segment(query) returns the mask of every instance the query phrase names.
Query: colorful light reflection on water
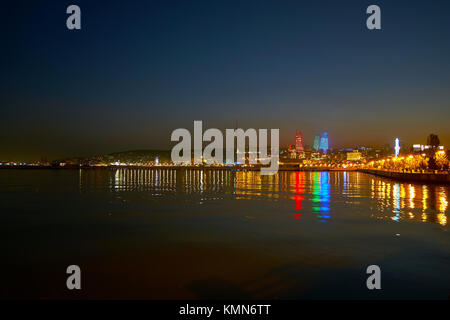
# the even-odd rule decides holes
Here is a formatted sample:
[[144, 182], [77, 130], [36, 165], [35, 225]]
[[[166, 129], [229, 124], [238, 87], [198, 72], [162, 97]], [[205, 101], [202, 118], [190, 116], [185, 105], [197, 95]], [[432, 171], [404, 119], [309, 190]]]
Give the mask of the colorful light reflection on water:
[[317, 212], [317, 217], [320, 222], [326, 222], [330, 217], [330, 193], [329, 172], [314, 172], [313, 175], [313, 200], [312, 198], [313, 203], [312, 207], [313, 211]]
[[[119, 169], [86, 170], [4, 170], [1, 185], [5, 201], [1, 201], [4, 223], [0, 233], [6, 236], [3, 244], [4, 262], [16, 262], [6, 266], [6, 289], [29, 288], [29, 283], [42, 279], [30, 292], [30, 296], [52, 296], [60, 283], [60, 272], [74, 259], [93, 273], [98, 281], [90, 284], [92, 297], [124, 298], [201, 298], [220, 297], [224, 287], [237, 288], [231, 292], [231, 297], [269, 298], [330, 297], [373, 297], [365, 288], [365, 268], [371, 264], [382, 264], [383, 271], [392, 282], [382, 290], [385, 298], [448, 297], [448, 218], [450, 186], [404, 183], [355, 172], [281, 172], [274, 176], [262, 176], [257, 172], [235, 172], [222, 170]], [[111, 279], [122, 279], [114, 292], [109, 285]], [[23, 299], [23, 289], [14, 293]], [[55, 270], [53, 279], [46, 270]], [[66, 289], [56, 294], [68, 294]], [[328, 281], [322, 281], [322, 273]]]
[[[396, 222], [405, 221], [413, 221], [430, 222], [445, 226], [448, 222], [448, 200], [450, 187], [441, 185], [427, 185], [398, 182], [356, 172], [281, 172], [273, 176], [262, 176], [257, 172], [234, 172], [225, 170], [195, 171], [191, 170], [179, 171], [163, 169], [159, 170], [133, 169], [118, 169], [110, 173], [109, 184], [111, 192], [140, 191], [151, 190], [153, 195], [160, 195], [168, 192], [193, 195], [201, 195], [199, 202], [217, 200], [232, 195], [236, 200], [257, 199], [265, 199], [276, 201], [283, 199], [293, 199], [293, 219], [301, 221], [305, 214], [315, 216], [318, 222], [325, 223], [333, 220], [333, 214], [337, 203], [361, 205], [361, 201], [365, 201], [361, 208], [365, 210], [372, 208], [371, 217], [378, 219], [388, 219]], [[98, 178], [99, 172], [80, 171], [80, 188], [84, 185], [92, 187], [92, 181]]]

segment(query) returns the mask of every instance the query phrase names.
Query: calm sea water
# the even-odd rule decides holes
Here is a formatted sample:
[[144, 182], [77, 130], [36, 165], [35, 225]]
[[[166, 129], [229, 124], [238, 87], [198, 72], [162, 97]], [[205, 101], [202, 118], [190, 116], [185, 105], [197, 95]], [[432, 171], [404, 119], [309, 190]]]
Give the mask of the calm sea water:
[[[1, 244], [2, 298], [101, 298], [196, 299], [245, 298], [266, 299], [367, 298], [450, 298], [450, 243], [448, 222], [450, 186], [403, 183], [354, 172], [281, 172], [274, 176], [261, 176], [256, 172], [144, 170], [139, 169], [95, 169], [89, 170], [0, 170]], [[80, 265], [82, 272], [82, 291], [66, 290], [66, 267], [72, 264]], [[374, 264], [381, 267], [381, 290], [369, 291], [366, 286], [366, 267]]]

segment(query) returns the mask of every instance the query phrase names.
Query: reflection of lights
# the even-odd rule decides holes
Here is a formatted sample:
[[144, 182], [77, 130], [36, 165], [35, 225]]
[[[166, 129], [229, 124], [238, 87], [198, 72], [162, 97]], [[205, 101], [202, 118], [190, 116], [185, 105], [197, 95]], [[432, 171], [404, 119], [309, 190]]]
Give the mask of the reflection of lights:
[[422, 222], [426, 222], [427, 220], [427, 214], [423, 212], [421, 216], [422, 220]]
[[200, 178], [199, 176], [200, 184], [200, 192], [203, 192], [203, 188], [204, 180], [203, 170], [201, 171], [200, 172]]
[[448, 203], [447, 198], [445, 191], [446, 190], [442, 187], [441, 186], [441, 190], [439, 194], [439, 210], [441, 213], [445, 213], [448, 207]]
[[[295, 181], [296, 190], [295, 188], [296, 193], [294, 197], [295, 203], [295, 208], [296, 210], [300, 210], [302, 209], [302, 205], [301, 205], [304, 198], [302, 194], [304, 193], [304, 184], [305, 172], [301, 171], [303, 172], [296, 172]], [[300, 219], [300, 213], [295, 214], [295, 219]]]
[[437, 215], [437, 217], [438, 223], [442, 225], [443, 226], [445, 226], [447, 223], [447, 216], [445, 214], [441, 213]]
[[438, 221], [440, 225], [445, 226], [447, 223], [447, 216], [443, 213], [439, 213], [437, 216]]
[[393, 188], [393, 204], [394, 210], [392, 211], [396, 214], [395, 215], [392, 219], [395, 221], [399, 221], [400, 219], [400, 186], [399, 184], [395, 184]]
[[388, 183], [386, 185], [386, 197], [388, 200], [391, 196], [391, 185], [392, 184]]
[[[296, 219], [304, 219], [302, 209], [315, 214], [317, 221], [325, 222], [331, 219], [331, 187], [336, 188], [335, 191], [342, 191], [341, 195], [346, 200], [353, 197], [374, 199], [374, 204], [382, 214], [375, 217], [397, 221], [418, 222], [422, 221], [448, 226], [449, 190], [446, 186], [418, 185], [398, 183], [393, 183], [389, 180], [374, 178], [368, 178], [361, 173], [359, 178], [361, 185], [357, 183], [357, 175], [352, 173], [308, 172], [280, 172], [277, 176], [267, 177], [262, 176], [256, 171], [246, 171], [236, 172], [225, 170], [173, 170], [164, 168], [142, 169], [116, 167], [104, 175], [110, 192], [153, 190], [155, 195], [161, 195], [160, 191], [169, 191], [192, 194], [203, 192], [205, 199], [216, 193], [230, 192], [233, 196], [244, 196], [239, 199], [250, 199], [255, 196], [273, 199], [278, 197], [290, 199], [295, 206], [295, 210], [290, 217]], [[80, 188], [98, 187], [103, 178], [98, 174], [102, 171], [79, 170], [79, 180]], [[344, 196], [344, 188], [348, 190]]]
[[428, 190], [427, 186], [423, 185], [422, 190], [423, 196], [422, 200], [423, 206], [423, 212], [424, 210], [424, 213], [427, 208], [428, 191]]
[[[129, 190], [135, 188], [147, 188], [151, 186], [156, 187], [168, 188], [176, 184], [177, 174], [176, 170], [160, 169], [135, 169], [121, 168], [114, 171], [110, 181], [110, 187], [115, 190]], [[187, 172], [184, 178], [187, 178]]]
[[329, 172], [315, 172], [313, 175], [313, 202], [318, 203], [313, 205], [313, 210], [320, 213], [316, 216], [320, 219], [319, 222], [326, 222], [330, 217], [329, 213], [330, 207], [329, 209], [330, 191], [329, 176]]
[[375, 183], [374, 179], [371, 179], [371, 197], [374, 198], [375, 198]]
[[400, 207], [403, 208], [405, 207], [405, 203], [406, 193], [404, 184], [401, 184], [400, 189], [400, 198], [401, 202]]
[[343, 194], [348, 194], [349, 187], [348, 178], [348, 172], [343, 172]]
[[413, 185], [409, 185], [409, 206], [412, 210], [414, 207], [415, 190], [415, 189]]
[[114, 173], [115, 179], [114, 178], [115, 182], [114, 186], [116, 189], [120, 187], [120, 176], [121, 170], [115, 170], [115, 175]]

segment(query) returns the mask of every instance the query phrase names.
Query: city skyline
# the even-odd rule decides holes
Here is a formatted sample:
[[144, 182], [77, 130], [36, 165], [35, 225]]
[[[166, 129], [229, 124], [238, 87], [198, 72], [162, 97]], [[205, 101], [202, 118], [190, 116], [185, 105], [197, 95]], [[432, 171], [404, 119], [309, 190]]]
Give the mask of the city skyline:
[[[281, 150], [286, 150], [292, 148], [298, 153], [308, 150], [324, 153], [331, 151], [347, 150], [356, 149], [362, 147], [378, 149], [385, 149], [388, 145], [390, 149], [395, 150], [395, 140], [399, 138], [391, 138], [391, 141], [379, 142], [375, 144], [356, 144], [344, 145], [336, 144], [330, 145], [328, 141], [328, 132], [326, 131], [317, 135], [311, 135], [315, 138], [310, 141], [304, 140], [303, 132], [299, 130], [295, 130], [295, 136], [291, 135], [291, 136], [287, 143], [280, 146]], [[172, 142], [170, 147], [166, 148], [137, 148], [135, 149], [127, 148], [120, 150], [114, 149], [101, 153], [100, 151], [84, 154], [67, 154], [54, 157], [50, 157], [46, 154], [42, 153], [38, 155], [30, 157], [21, 157], [16, 155], [8, 156], [2, 155], [3, 158], [0, 158], [0, 162], [26, 162], [34, 163], [40, 161], [51, 161], [75, 158], [87, 158], [99, 156], [104, 156], [110, 154], [122, 153], [138, 151], [170, 151], [170, 148], [176, 143]], [[402, 151], [408, 153], [418, 145], [426, 145], [427, 136], [423, 136], [421, 139], [410, 141], [400, 140]], [[441, 139], [441, 145], [447, 149], [448, 145]], [[323, 148], [324, 143], [328, 146], [325, 152]], [[302, 151], [297, 146], [298, 142], [301, 146]], [[205, 146], [209, 143], [203, 142], [203, 146]]]

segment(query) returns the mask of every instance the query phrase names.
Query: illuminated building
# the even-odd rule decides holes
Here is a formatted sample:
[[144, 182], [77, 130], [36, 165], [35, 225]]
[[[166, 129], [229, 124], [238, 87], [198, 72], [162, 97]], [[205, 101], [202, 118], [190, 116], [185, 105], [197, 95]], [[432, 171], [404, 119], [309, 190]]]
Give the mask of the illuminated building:
[[297, 158], [297, 154], [294, 147], [290, 145], [289, 144], [288, 154], [288, 158], [291, 159], [295, 159]]
[[295, 147], [295, 151], [298, 157], [300, 158], [304, 158], [305, 156], [303, 141], [302, 132], [297, 130], [296, 133]]
[[328, 143], [328, 134], [329, 133], [325, 132], [321, 135], [320, 140], [319, 150], [323, 151], [325, 153], [327, 152], [329, 148]]
[[315, 151], [319, 151], [320, 137], [321, 136], [316, 135], [314, 139], [313, 147]]
[[[431, 146], [429, 145], [414, 144], [413, 147], [413, 151], [416, 152], [422, 152], [426, 150], [431, 148]], [[439, 145], [438, 150], [444, 150], [444, 146], [440, 146]]]
[[295, 151], [298, 153], [302, 153], [304, 152], [303, 139], [301, 131], [298, 131], [297, 129], [296, 134], [295, 147]]
[[362, 155], [359, 151], [355, 150], [351, 152], [348, 152], [346, 156], [346, 157], [348, 161], [358, 161], [362, 159]]
[[399, 140], [397, 137], [395, 140], [395, 148], [394, 146], [395, 153], [395, 157], [398, 157], [400, 150]]

